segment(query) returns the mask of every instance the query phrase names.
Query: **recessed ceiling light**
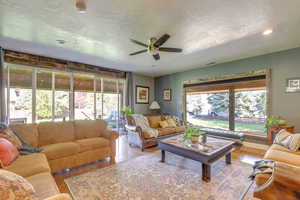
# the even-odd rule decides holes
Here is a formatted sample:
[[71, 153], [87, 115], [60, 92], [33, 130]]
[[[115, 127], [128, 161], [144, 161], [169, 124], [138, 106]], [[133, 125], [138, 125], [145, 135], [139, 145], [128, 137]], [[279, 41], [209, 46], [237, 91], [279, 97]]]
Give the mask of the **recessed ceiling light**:
[[272, 29], [268, 29], [264, 31], [263, 34], [264, 35], [269, 35], [273, 33], [273, 30]]
[[76, 0], [76, 7], [79, 13], [85, 13], [87, 9], [86, 5], [85, 0]]
[[65, 44], [67, 42], [65, 40], [59, 39], [57, 40], [56, 41], [60, 44]]

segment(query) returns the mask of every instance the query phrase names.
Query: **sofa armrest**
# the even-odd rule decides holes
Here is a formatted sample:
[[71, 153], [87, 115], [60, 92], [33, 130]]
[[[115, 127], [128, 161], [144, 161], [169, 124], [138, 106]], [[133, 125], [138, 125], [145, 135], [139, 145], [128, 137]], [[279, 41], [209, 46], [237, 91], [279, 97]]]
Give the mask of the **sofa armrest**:
[[144, 138], [144, 134], [141, 127], [139, 126], [125, 125], [126, 130], [130, 132], [135, 132], [143, 139]]
[[115, 163], [116, 149], [116, 141], [119, 136], [118, 132], [108, 129], [107, 129], [101, 133], [100, 137], [103, 137], [109, 140], [110, 142], [111, 153], [110, 156], [111, 160], [110, 158], [110, 163], [113, 164]]
[[128, 131], [141, 132], [142, 130], [139, 126], [127, 125], [125, 125], [125, 127]]
[[72, 199], [69, 194], [59, 194], [45, 199], [43, 200], [72, 200]]
[[115, 140], [119, 137], [119, 133], [115, 131], [108, 129], [107, 129], [103, 132], [102, 132], [100, 136], [105, 138], [109, 140]]
[[[274, 170], [272, 179], [269, 180], [269, 182], [264, 181], [264, 183], [260, 181], [259, 182], [260, 185], [254, 189], [254, 197], [257, 197], [263, 199], [281, 199], [284, 195], [285, 199], [290, 199], [292, 200], [300, 198], [299, 189], [300, 191], [300, 167], [289, 165], [285, 163], [280, 162], [276, 162]], [[267, 184], [263, 186], [260, 184], [265, 184], [263, 183]], [[266, 180], [270, 177], [267, 177]]]

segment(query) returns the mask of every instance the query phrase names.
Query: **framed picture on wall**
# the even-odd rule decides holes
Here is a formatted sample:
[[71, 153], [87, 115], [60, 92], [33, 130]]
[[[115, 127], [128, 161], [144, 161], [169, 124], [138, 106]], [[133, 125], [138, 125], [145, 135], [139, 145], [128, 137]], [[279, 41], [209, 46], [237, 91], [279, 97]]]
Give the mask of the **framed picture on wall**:
[[138, 86], [137, 84], [136, 89], [136, 104], [149, 104], [149, 87], [143, 86]]
[[295, 92], [300, 92], [300, 78], [289, 78], [288, 80], [287, 78], [286, 85], [286, 92], [290, 92], [288, 93]]
[[164, 89], [163, 92], [163, 100], [167, 101], [171, 101], [172, 97], [172, 93], [171, 89]]

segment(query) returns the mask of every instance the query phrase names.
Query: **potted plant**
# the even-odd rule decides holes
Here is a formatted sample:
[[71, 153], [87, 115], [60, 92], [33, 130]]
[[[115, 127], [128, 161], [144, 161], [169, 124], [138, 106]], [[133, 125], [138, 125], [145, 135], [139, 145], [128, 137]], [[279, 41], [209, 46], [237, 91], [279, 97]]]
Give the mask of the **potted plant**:
[[130, 107], [123, 107], [121, 111], [121, 113], [124, 117], [126, 121], [127, 124], [128, 116], [129, 116], [133, 114], [134, 114], [134, 113]]
[[128, 116], [129, 115], [134, 114], [131, 108], [129, 107], [123, 107], [123, 110], [122, 108], [121, 112], [124, 116]]
[[270, 127], [271, 126], [283, 126], [287, 124], [286, 120], [285, 120], [279, 116], [275, 115], [273, 115], [269, 117], [266, 122], [266, 128]]
[[205, 132], [202, 131], [196, 128], [197, 127], [188, 126], [182, 136], [182, 139], [187, 141], [191, 141], [193, 143], [198, 143], [199, 141], [199, 137], [202, 136], [201, 143], [204, 143], [205, 141]]

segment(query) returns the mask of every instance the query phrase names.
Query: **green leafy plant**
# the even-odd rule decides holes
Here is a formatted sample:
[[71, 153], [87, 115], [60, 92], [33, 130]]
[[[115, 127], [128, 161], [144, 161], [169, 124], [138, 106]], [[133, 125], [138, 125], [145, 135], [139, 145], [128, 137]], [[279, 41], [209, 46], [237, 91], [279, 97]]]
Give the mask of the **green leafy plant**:
[[281, 117], [276, 115], [273, 115], [269, 117], [266, 121], [266, 128], [270, 126], [275, 126], [286, 125], [286, 121], [282, 118]]
[[185, 140], [191, 140], [192, 138], [192, 136], [199, 135], [203, 135], [206, 133], [202, 131], [195, 127], [191, 126], [187, 126], [186, 130], [185, 131], [182, 136], [182, 139]]
[[134, 113], [130, 107], [125, 107], [123, 108], [122, 108], [121, 112], [122, 114], [127, 116], [130, 115], [134, 114]]

